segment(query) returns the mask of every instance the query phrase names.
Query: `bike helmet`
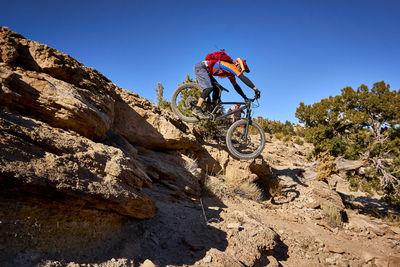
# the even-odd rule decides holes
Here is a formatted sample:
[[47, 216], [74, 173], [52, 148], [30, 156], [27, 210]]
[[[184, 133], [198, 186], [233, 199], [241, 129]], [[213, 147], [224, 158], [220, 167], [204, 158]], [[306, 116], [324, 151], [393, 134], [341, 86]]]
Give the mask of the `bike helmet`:
[[249, 73], [250, 71], [247, 65], [246, 60], [239, 58], [237, 58], [234, 62], [236, 66], [240, 68], [240, 70], [245, 72]]

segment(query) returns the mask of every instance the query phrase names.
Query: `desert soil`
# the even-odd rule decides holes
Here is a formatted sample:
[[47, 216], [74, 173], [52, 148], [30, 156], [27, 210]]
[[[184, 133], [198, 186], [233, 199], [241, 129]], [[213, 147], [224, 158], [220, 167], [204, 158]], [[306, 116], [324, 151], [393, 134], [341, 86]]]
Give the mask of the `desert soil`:
[[[62, 203], [41, 201], [34, 196], [2, 195], [2, 204], [7, 203], [7, 213], [8, 223], [3, 221], [2, 237], [9, 236], [11, 240], [2, 240], [2, 266], [139, 266], [145, 262], [145, 266], [324, 266], [330, 265], [345, 266], [400, 266], [400, 228], [382, 220], [363, 214], [362, 208], [354, 210], [345, 209], [346, 218], [344, 223], [338, 227], [332, 226], [325, 220], [323, 211], [318, 203], [321, 197], [317, 192], [328, 188], [333, 192], [341, 191], [342, 196], [356, 195], [347, 199], [362, 199], [362, 193], [350, 193], [346, 180], [337, 175], [334, 188], [315, 180], [314, 164], [304, 159], [311, 148], [306, 145], [301, 146], [276, 140], [269, 140], [263, 155], [270, 163], [282, 186], [280, 194], [267, 200], [255, 201], [242, 194], [230, 193], [220, 199], [204, 193], [199, 199], [182, 199], [169, 194], [168, 188], [156, 182], [148, 193], [156, 202], [159, 211], [154, 218], [144, 220], [130, 219], [116, 214], [78, 207], [65, 207]], [[31, 196], [36, 201], [28, 201]], [[9, 222], [14, 217], [14, 225]]]

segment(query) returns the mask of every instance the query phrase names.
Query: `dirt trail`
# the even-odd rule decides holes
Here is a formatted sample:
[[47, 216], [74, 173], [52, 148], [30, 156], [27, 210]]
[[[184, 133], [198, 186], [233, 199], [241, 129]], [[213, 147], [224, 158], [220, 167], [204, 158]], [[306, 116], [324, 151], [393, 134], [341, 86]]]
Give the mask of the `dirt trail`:
[[[306, 160], [306, 155], [311, 149], [309, 145], [300, 146], [275, 140], [266, 146], [264, 156], [270, 163], [282, 186], [282, 193], [271, 200], [258, 202], [238, 196], [228, 196], [220, 200], [204, 197], [191, 203], [170, 203], [160, 202], [160, 214], [153, 220], [143, 223], [160, 240], [155, 242], [147, 257], [156, 264], [176, 266], [324, 266], [332, 265], [345, 266], [400, 266], [400, 228], [390, 225], [382, 220], [361, 214], [356, 210], [345, 209], [345, 222], [339, 227], [332, 227], [326, 221], [320, 204], [325, 201], [329, 201], [335, 205], [344, 206], [338, 192], [325, 183], [316, 181], [313, 163]], [[350, 195], [345, 180], [337, 175], [335, 186]], [[261, 240], [265, 236], [272, 240]], [[357, 197], [364, 194], [356, 193]]]
[[[139, 266], [147, 260], [148, 266], [253, 266], [400, 266], [400, 228], [390, 225], [382, 220], [361, 214], [358, 210], [345, 209], [346, 220], [341, 227], [332, 227], [325, 219], [321, 203], [327, 201], [333, 205], [345, 207], [337, 191], [325, 183], [316, 181], [312, 163], [305, 159], [310, 147], [306, 145], [302, 146], [275, 140], [268, 143], [264, 152], [264, 157], [272, 167], [282, 186], [281, 194], [272, 199], [258, 202], [251, 200], [240, 194], [230, 194], [220, 199], [204, 195], [200, 199], [184, 200], [170, 194], [170, 190], [161, 184], [156, 183], [146, 192], [155, 201], [159, 210], [155, 218], [144, 220], [128, 219], [119, 215], [108, 215], [84, 208], [77, 211], [71, 206], [71, 215], [67, 212], [53, 221], [45, 219], [47, 210], [69, 210], [64, 207], [45, 207], [45, 203], [35, 205], [33, 210], [42, 217], [41, 225], [52, 229], [57, 225], [57, 235], [47, 236], [43, 227], [42, 234], [32, 238], [51, 241], [51, 247], [43, 247], [46, 242], [38, 242], [44, 252], [24, 250], [16, 254], [10, 253], [3, 266]], [[9, 207], [8, 212], [15, 210], [14, 214], [20, 218], [30, 218], [28, 213], [20, 214], [29, 211], [32, 207], [20, 208], [30, 202], [25, 201]], [[338, 176], [335, 182], [335, 189], [343, 191], [342, 195], [351, 194], [346, 188], [346, 181]], [[9, 234], [16, 232], [22, 236], [24, 230], [16, 225], [14, 229], [6, 229]], [[74, 219], [75, 214], [79, 214], [82, 218]], [[93, 227], [88, 221], [96, 222]], [[25, 231], [32, 233], [32, 228]], [[62, 236], [63, 232], [70, 234]], [[358, 197], [363, 195], [357, 192]]]

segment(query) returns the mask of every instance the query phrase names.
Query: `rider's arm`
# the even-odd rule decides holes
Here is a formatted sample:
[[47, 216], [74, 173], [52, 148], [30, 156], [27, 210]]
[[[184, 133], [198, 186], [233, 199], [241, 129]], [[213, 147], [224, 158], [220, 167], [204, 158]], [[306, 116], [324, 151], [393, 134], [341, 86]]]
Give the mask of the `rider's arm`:
[[[243, 71], [239, 71], [241, 70], [236, 66], [234, 64], [221, 61], [220, 65], [223, 70], [229, 73], [232, 75], [236, 76], [244, 82], [242, 83], [244, 83], [251, 88], [256, 91], [257, 89], [254, 85], [250, 80], [250, 79], [246, 77], [243, 73]], [[236, 82], [236, 80], [234, 83], [231, 81], [234, 86]]]
[[246, 85], [254, 90], [256, 90], [257, 89], [254, 84], [253, 84], [249, 78], [247, 78], [243, 73], [237, 76], [239, 77], [237, 78], [241, 79], [242, 82], [246, 84]]
[[247, 97], [244, 93], [240, 86], [238, 85], [234, 76], [230, 76], [228, 77], [232, 84], [234, 88], [241, 97], [242, 95], [242, 98], [247, 99]]

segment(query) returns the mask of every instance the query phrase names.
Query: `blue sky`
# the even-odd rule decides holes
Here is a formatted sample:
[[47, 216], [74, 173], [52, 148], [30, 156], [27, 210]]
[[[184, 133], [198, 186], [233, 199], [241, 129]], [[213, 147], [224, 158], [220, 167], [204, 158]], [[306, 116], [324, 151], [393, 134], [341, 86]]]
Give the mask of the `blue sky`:
[[[234, 58], [241, 57], [246, 59], [252, 72], [247, 75], [262, 92], [260, 106], [254, 114], [274, 120], [298, 122], [294, 115], [300, 101], [311, 104], [329, 96], [340, 94], [340, 90], [348, 85], [355, 89], [363, 83], [371, 87], [373, 83], [384, 80], [395, 90], [400, 89], [400, 1], [376, 0], [316, 0], [270, 1], [266, 0], [230, 1], [207, 0], [197, 1], [186, 0], [110, 1], [93, 0], [79, 1], [2, 1], [0, 23], [30, 39], [44, 43], [70, 55], [87, 66], [97, 69], [119, 86], [152, 100], [156, 99], [155, 89], [158, 81], [165, 86], [165, 96], [169, 99], [177, 85], [189, 74], [194, 78], [193, 69], [194, 64], [204, 59], [206, 54], [222, 47]], [[230, 93], [223, 95], [223, 100], [240, 100], [233, 88]], [[239, 81], [247, 96], [253, 96], [252, 91]], [[227, 79], [218, 79], [226, 88], [231, 88]]]

